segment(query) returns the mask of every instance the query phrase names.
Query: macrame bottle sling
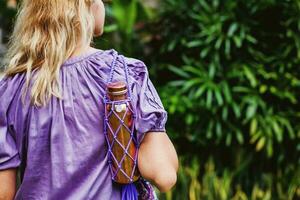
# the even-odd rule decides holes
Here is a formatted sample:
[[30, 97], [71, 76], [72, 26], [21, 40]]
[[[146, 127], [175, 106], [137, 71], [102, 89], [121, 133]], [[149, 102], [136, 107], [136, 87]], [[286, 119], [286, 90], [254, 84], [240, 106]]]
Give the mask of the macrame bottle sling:
[[[104, 108], [104, 132], [108, 148], [108, 161], [113, 181], [119, 184], [122, 188], [122, 200], [158, 200], [151, 184], [140, 176], [137, 165], [139, 144], [137, 138], [135, 126], [136, 118], [135, 108], [132, 107], [132, 102], [131, 86], [129, 80], [129, 71], [123, 55], [118, 55], [116, 51], [115, 53], [106, 87], [106, 93], [103, 98]], [[125, 78], [126, 82], [121, 81], [113, 82], [113, 77], [116, 64], [118, 60], [122, 63], [123, 68], [125, 72]]]

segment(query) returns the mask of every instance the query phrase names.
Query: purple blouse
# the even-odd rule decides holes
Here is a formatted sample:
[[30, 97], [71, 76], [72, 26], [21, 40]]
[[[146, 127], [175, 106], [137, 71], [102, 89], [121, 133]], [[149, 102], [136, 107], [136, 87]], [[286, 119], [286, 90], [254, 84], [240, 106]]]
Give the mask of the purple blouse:
[[[25, 104], [21, 103], [22, 89], [26, 78], [25, 73], [19, 73], [12, 77], [3, 77], [0, 82], [0, 170], [16, 167], [20, 168], [21, 182], [14, 199], [21, 200], [114, 200], [121, 199], [119, 186], [113, 183], [111, 177], [107, 160], [107, 148], [105, 138], [103, 134], [103, 104], [102, 100], [113, 57], [117, 52], [113, 49], [110, 50], [98, 50], [76, 57], [70, 58], [60, 67], [60, 80], [64, 101], [53, 96], [46, 107], [29, 106], [29, 96], [27, 92]], [[126, 57], [125, 60], [129, 69], [129, 78], [131, 85], [133, 106], [137, 108], [136, 129], [139, 136], [149, 131], [165, 131], [165, 126], [167, 119], [167, 113], [155, 88], [149, 78], [148, 69], [142, 61]], [[126, 80], [122, 64], [118, 61], [114, 75], [114, 80]]]

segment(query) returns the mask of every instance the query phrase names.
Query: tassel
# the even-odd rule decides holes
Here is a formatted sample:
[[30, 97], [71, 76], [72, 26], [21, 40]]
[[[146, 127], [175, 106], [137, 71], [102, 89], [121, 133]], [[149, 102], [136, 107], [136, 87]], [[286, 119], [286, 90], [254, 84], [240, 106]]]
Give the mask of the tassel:
[[130, 183], [132, 184], [127, 184], [122, 186], [122, 200], [138, 200], [138, 193], [134, 183]]

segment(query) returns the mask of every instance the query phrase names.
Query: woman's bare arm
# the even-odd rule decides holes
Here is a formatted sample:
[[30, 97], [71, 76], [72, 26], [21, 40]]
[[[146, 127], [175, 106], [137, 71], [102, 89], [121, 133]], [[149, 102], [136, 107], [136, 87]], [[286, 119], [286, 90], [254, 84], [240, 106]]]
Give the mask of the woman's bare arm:
[[171, 189], [175, 184], [177, 180], [178, 163], [178, 159], [176, 151], [172, 143], [169, 138], [165, 132], [148, 132], [145, 137], [141, 145], [139, 150], [138, 161], [138, 167], [141, 174], [144, 178], [152, 182], [161, 192], [165, 192]]
[[16, 184], [17, 168], [13, 168], [5, 170], [0, 170], [0, 200], [13, 200], [16, 192]]

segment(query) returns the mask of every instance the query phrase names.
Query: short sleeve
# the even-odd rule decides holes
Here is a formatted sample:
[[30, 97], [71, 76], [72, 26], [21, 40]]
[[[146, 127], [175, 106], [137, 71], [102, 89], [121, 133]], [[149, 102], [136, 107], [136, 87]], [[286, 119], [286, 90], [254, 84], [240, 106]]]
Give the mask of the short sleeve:
[[9, 107], [14, 105], [11, 105], [12, 100], [16, 91], [14, 90], [18, 84], [17, 78], [19, 78], [16, 76], [13, 78], [4, 77], [0, 82], [0, 170], [1, 170], [18, 167], [20, 164], [20, 158], [18, 150], [16, 144], [16, 139], [14, 135], [14, 131], [13, 124], [9, 123], [8, 120], [8, 113]]
[[133, 82], [132, 87], [133, 95], [133, 101], [135, 106], [136, 112], [136, 119], [135, 126], [138, 134], [143, 135], [148, 132], [166, 132], [166, 127], [165, 129], [168, 114], [163, 105], [159, 95], [149, 76], [148, 70], [146, 65], [141, 61], [134, 59], [129, 64], [129, 68], [133, 75]]

